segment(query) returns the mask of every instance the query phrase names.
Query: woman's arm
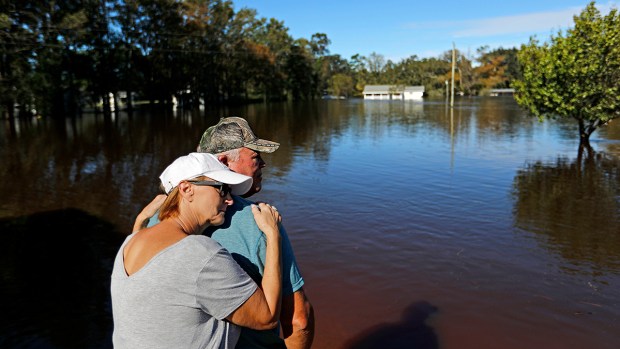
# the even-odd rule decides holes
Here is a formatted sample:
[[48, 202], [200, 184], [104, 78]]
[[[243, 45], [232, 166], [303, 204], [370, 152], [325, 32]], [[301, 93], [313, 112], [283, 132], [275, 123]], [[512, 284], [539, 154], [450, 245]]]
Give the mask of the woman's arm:
[[260, 203], [252, 206], [252, 211], [258, 226], [265, 235], [267, 241], [265, 266], [260, 287], [247, 301], [230, 315], [227, 319], [233, 323], [242, 326], [260, 330], [276, 328], [279, 320], [282, 294], [281, 249], [281, 239], [277, 224], [282, 220], [276, 209], [269, 205], [264, 203]]
[[142, 211], [137, 216], [133, 227], [132, 232], [136, 232], [142, 229], [146, 228], [149, 222], [150, 218], [152, 218], [159, 209], [167, 197], [166, 195], [162, 194], [158, 194], [148, 205], [144, 207]]

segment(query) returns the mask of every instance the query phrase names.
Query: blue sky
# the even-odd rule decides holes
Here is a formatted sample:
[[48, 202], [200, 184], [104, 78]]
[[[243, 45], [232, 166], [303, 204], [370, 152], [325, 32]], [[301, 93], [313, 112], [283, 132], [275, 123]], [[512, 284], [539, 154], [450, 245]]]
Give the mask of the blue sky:
[[[275, 18], [284, 22], [293, 38], [310, 38], [315, 33], [325, 33], [332, 42], [328, 48], [331, 54], [340, 54], [345, 60], [358, 53], [365, 56], [375, 52], [395, 62], [416, 54], [419, 58], [436, 57], [452, 49], [453, 44], [462, 52], [475, 57], [477, 48], [487, 45], [492, 49], [518, 47], [534, 35], [541, 41], [545, 41], [552, 35], [573, 26], [573, 16], [579, 14], [590, 1], [562, 0], [515, 0], [511, 1], [465, 0], [426, 1], [414, 0], [380, 0], [376, 1], [360, 0], [355, 1], [347, 0], [233, 0], [236, 10], [245, 7], [257, 10], [257, 17]], [[613, 7], [618, 8], [619, 1], [596, 1], [597, 6], [604, 16]]]

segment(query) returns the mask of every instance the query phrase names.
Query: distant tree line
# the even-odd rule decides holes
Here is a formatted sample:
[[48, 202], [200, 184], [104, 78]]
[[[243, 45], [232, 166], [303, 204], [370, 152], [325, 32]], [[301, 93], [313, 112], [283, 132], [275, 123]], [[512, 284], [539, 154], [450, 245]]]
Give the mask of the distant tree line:
[[[451, 80], [451, 50], [437, 58], [420, 59], [415, 55], [395, 63], [374, 52], [367, 57], [357, 54], [348, 59], [329, 52], [330, 41], [325, 33], [317, 33], [308, 38], [293, 38], [284, 23], [276, 19], [257, 18], [256, 10], [245, 8], [235, 12], [232, 1], [204, 0], [63, 0], [51, 1], [28, 0], [0, 0], [0, 111], [5, 119], [23, 115], [37, 115], [62, 117], [77, 115], [90, 108], [110, 113], [110, 98], [117, 104], [123, 90], [127, 109], [133, 109], [137, 100], [171, 106], [173, 100], [188, 107], [209, 104], [253, 101], [294, 100], [319, 98], [325, 94], [351, 97], [360, 96], [365, 84], [389, 84], [424, 85], [428, 96], [441, 96], [446, 93], [445, 82]], [[455, 86], [458, 94], [477, 95], [490, 88], [510, 86], [510, 81], [517, 75], [516, 48], [490, 50], [484, 46], [477, 50], [477, 59], [457, 52]]]

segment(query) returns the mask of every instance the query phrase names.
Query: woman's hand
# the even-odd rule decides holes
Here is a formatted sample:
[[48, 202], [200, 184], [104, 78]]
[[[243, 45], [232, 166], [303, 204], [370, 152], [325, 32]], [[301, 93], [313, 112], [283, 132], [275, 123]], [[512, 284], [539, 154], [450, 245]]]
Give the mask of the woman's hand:
[[256, 222], [260, 230], [267, 235], [275, 233], [279, 233], [278, 224], [282, 219], [281, 215], [275, 207], [266, 203], [260, 203], [252, 204], [251, 208]]

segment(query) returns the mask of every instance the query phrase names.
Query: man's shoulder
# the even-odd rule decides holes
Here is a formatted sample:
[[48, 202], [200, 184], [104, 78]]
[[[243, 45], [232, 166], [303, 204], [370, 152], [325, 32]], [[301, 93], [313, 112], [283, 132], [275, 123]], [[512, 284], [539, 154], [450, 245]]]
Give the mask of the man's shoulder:
[[232, 195], [233, 201], [233, 205], [231, 205], [231, 208], [236, 209], [243, 209], [254, 204], [254, 201], [249, 200], [240, 196]]
[[227, 228], [235, 225], [240, 223], [238, 222], [246, 223], [255, 224], [255, 222], [251, 207], [254, 202], [244, 198], [237, 196], [233, 196], [233, 204], [227, 208], [226, 215], [226, 223], [220, 228]]
[[[224, 238], [234, 238], [229, 235], [233, 232], [244, 233], [244, 235], [250, 234], [253, 232], [257, 234], [260, 232], [255, 220], [250, 206], [255, 202], [238, 196], [233, 196], [233, 204], [227, 208], [225, 215], [225, 219], [224, 223], [218, 226], [209, 226], [205, 232], [207, 236], [211, 236], [217, 240]], [[230, 236], [221, 237], [222, 234], [226, 234]]]

